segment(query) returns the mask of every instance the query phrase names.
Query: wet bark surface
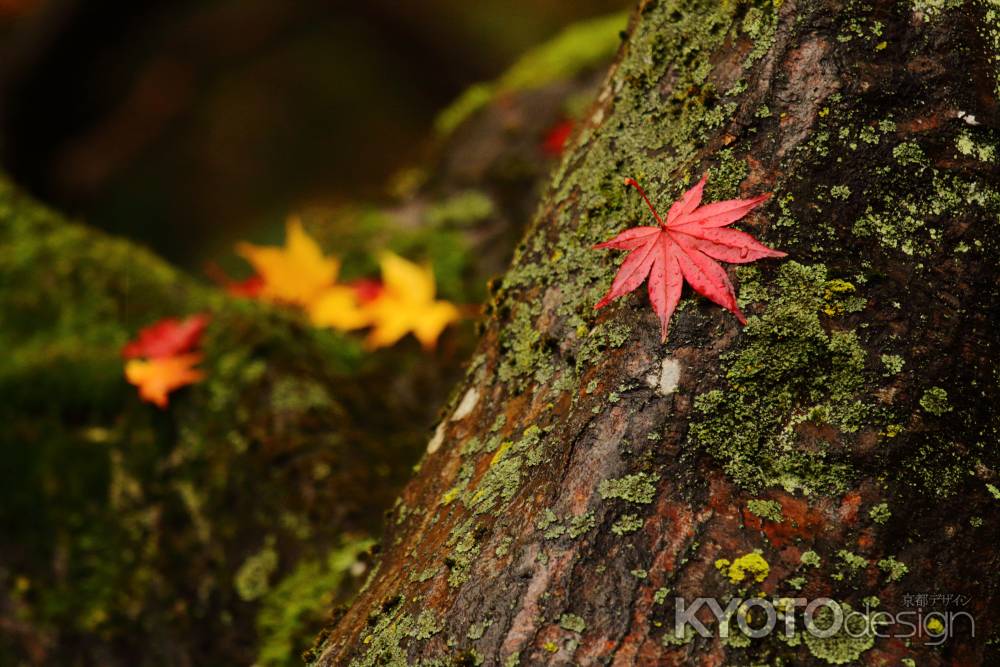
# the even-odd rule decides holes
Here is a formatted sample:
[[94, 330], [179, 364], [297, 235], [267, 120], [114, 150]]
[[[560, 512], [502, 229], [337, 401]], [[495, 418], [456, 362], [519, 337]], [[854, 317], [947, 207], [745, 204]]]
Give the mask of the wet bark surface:
[[[997, 9], [988, 3], [785, 2], [777, 3], [642, 2], [600, 96], [563, 161], [505, 278], [494, 286], [488, 324], [464, 382], [457, 388], [416, 475], [396, 503], [377, 567], [356, 602], [336, 621], [311, 657], [315, 664], [776, 664], [989, 664], [995, 660], [997, 501], [997, 243], [998, 212]], [[707, 201], [774, 191], [772, 199], [740, 225], [789, 257], [730, 271], [750, 321], [743, 329], [731, 315], [686, 291], [665, 345], [643, 289], [596, 314], [591, 308], [609, 284], [620, 257], [590, 247], [625, 227], [646, 222], [644, 206], [620, 184], [625, 176], [640, 180], [662, 209], [706, 170], [710, 173]], [[829, 599], [842, 611], [968, 612], [976, 626], [925, 624], [914, 637], [813, 636], [798, 618], [796, 634], [750, 639], [701, 611], [711, 637], [674, 633], [676, 598], [714, 597], [720, 601], [751, 597]]]

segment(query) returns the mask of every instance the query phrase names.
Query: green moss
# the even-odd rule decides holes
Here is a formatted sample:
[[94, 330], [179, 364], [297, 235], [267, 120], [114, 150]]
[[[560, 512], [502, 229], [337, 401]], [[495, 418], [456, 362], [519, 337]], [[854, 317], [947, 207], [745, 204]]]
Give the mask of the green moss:
[[910, 0], [910, 6], [912, 10], [921, 14], [924, 20], [931, 20], [936, 18], [942, 13], [960, 7], [965, 4], [963, 0]]
[[[533, 425], [524, 430], [519, 441], [504, 441], [491, 457], [489, 468], [475, 487], [465, 488], [465, 483], [460, 479], [453, 488], [462, 490], [449, 491], [442, 500], [451, 499], [460, 494], [464, 504], [477, 515], [491, 511], [500, 503], [505, 503], [512, 498], [520, 486], [523, 468], [536, 466], [543, 460], [544, 454], [543, 430]], [[472, 463], [467, 462], [469, 473], [471, 477]]]
[[602, 499], [619, 499], [638, 504], [649, 504], [654, 500], [656, 492], [656, 483], [659, 479], [659, 474], [641, 473], [636, 473], [617, 479], [607, 479], [600, 482], [598, 491]]
[[747, 508], [750, 512], [759, 517], [765, 519], [778, 523], [783, 522], [782, 508], [781, 504], [775, 501], [769, 500], [760, 500], [757, 499], [748, 501]]
[[627, 13], [620, 12], [577, 23], [568, 27], [547, 43], [525, 54], [495, 82], [477, 84], [471, 87], [439, 115], [435, 122], [435, 127], [440, 134], [449, 134], [466, 119], [491, 101], [496, 95], [516, 91], [535, 89], [557, 80], [570, 78], [585, 70], [610, 60], [620, 44], [619, 32], [626, 27]]
[[716, 156], [717, 164], [710, 168], [708, 181], [703, 192], [706, 201], [724, 200], [738, 198], [740, 194], [739, 186], [746, 178], [749, 172], [749, 165], [745, 159], [735, 157], [734, 150], [729, 148], [718, 152]]
[[864, 381], [865, 354], [854, 331], [826, 331], [820, 315], [848, 311], [842, 304], [854, 298], [851, 291], [836, 288], [844, 281], [829, 281], [825, 267], [788, 262], [782, 265], [772, 286], [759, 292], [766, 305], [762, 314], [751, 316], [736, 349], [724, 355], [726, 387], [705, 392], [695, 398], [696, 417], [691, 424], [691, 439], [721, 461], [729, 475], [739, 484], [753, 490], [777, 485], [789, 490], [800, 489], [807, 493], [842, 490], [852, 474], [849, 463], [831, 460], [822, 443], [808, 449], [797, 447], [797, 425], [808, 421], [830, 424], [846, 434], [855, 433], [871, 412], [859, 393]]
[[870, 201], [863, 215], [854, 222], [853, 231], [857, 236], [874, 238], [884, 247], [898, 250], [908, 255], [926, 257], [939, 248], [943, 225], [952, 217], [967, 214], [971, 205], [990, 215], [1000, 211], [1000, 193], [977, 182], [931, 170], [932, 175], [929, 187], [904, 178], [889, 181], [875, 197], [873, 193], [866, 193], [866, 200]]
[[430, 206], [423, 216], [428, 223], [436, 227], [451, 226], [467, 226], [478, 222], [491, 216], [494, 210], [493, 203], [489, 196], [482, 192], [475, 190], [468, 190], [456, 194], [443, 201]]
[[930, 414], [938, 416], [945, 414], [953, 409], [948, 402], [948, 396], [947, 391], [939, 387], [931, 387], [925, 391], [919, 401], [922, 408]]
[[748, 10], [743, 22], [743, 30], [751, 40], [753, 47], [744, 62], [744, 67], [749, 67], [761, 58], [772, 46], [777, 25], [779, 3], [766, 2], [759, 6], [753, 6]]
[[413, 618], [408, 614], [402, 612], [406, 599], [399, 597], [386, 603], [387, 608], [370, 618], [369, 628], [362, 634], [361, 644], [366, 647], [364, 654], [352, 660], [349, 667], [405, 667], [408, 663], [407, 656], [402, 643], [412, 636], [414, 625]]
[[234, 587], [240, 598], [247, 601], [254, 600], [262, 596], [269, 590], [270, 584], [269, 580], [274, 573], [278, 566], [278, 554], [270, 542], [259, 551], [248, 557], [236, 572], [234, 578]]
[[271, 589], [263, 599], [256, 619], [260, 641], [256, 664], [266, 667], [290, 666], [300, 663], [297, 657], [307, 647], [327, 619], [327, 612], [336, 599], [336, 595], [350, 575], [351, 568], [358, 562], [358, 556], [369, 549], [373, 543], [369, 538], [346, 542], [333, 550], [322, 560], [307, 559], [299, 562], [294, 569]]
[[[686, 173], [699, 150], [700, 142], [730, 117], [736, 105], [722, 97], [709, 80], [712, 51], [732, 35], [735, 4], [703, 2], [675, 12], [671, 5], [648, 6], [629, 41], [630, 54], [617, 69], [615, 86], [614, 101], [597, 131], [586, 130], [582, 139], [588, 149], [563, 161], [554, 177], [553, 219], [545, 218], [545, 230], [561, 230], [550, 235], [538, 227], [543, 221], [538, 218], [497, 293], [495, 307], [506, 325], [501, 328], [501, 377], [521, 391], [539, 377], [556, 379], [550, 386], [557, 391], [574, 387], [579, 372], [590, 364], [592, 353], [579, 354], [593, 328], [595, 319], [622, 321], [604, 314], [614, 309], [594, 313], [593, 306], [610, 283], [621, 254], [595, 252], [591, 247], [623, 228], [646, 220], [649, 214], [639, 197], [625, 195], [622, 176], [636, 177], [663, 208], [683, 189], [694, 174]], [[544, 304], [566, 335], [548, 341], [537, 326]], [[743, 158], [732, 151], [719, 156], [720, 173], [729, 172], [722, 185], [738, 175]], [[665, 68], [676, 73], [671, 95], [664, 101], [659, 94]], [[620, 301], [626, 305], [635, 297], [629, 296]]]

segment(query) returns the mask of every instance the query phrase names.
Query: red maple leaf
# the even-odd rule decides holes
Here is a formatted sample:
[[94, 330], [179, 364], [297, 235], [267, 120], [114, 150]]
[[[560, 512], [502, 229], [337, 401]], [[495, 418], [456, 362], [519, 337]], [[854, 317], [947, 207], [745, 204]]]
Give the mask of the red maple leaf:
[[380, 281], [375, 279], [361, 278], [353, 281], [347, 284], [354, 289], [358, 302], [364, 305], [372, 302], [379, 298], [384, 290], [384, 284]]
[[210, 317], [207, 313], [193, 315], [181, 321], [175, 318], [166, 318], [140, 330], [136, 338], [124, 346], [122, 350], [123, 357], [130, 358], [144, 357], [149, 358], [163, 358], [182, 354], [190, 351], [197, 346]]
[[557, 157], [561, 155], [565, 148], [567, 142], [572, 133], [573, 127], [573, 121], [569, 120], [562, 120], [550, 129], [543, 140], [542, 147], [543, 152], [551, 156]]
[[233, 281], [229, 282], [224, 286], [227, 293], [233, 297], [257, 298], [263, 290], [265, 283], [264, 279], [259, 275], [255, 274], [241, 281]]
[[611, 248], [631, 251], [620, 268], [609, 290], [595, 306], [597, 310], [614, 299], [634, 290], [646, 280], [651, 303], [661, 322], [661, 340], [665, 342], [670, 319], [680, 299], [683, 283], [686, 279], [695, 291], [734, 313], [742, 324], [747, 322], [737, 305], [735, 292], [725, 270], [715, 260], [733, 263], [747, 263], [766, 257], [785, 257], [785, 253], [767, 248], [745, 232], [723, 228], [740, 219], [769, 197], [770, 193], [744, 200], [727, 200], [700, 206], [703, 191], [707, 178], [707, 174], [670, 207], [665, 222], [659, 215], [635, 179], [625, 178], [625, 184], [638, 190], [659, 225], [629, 228], [608, 241], [598, 244], [594, 248]]

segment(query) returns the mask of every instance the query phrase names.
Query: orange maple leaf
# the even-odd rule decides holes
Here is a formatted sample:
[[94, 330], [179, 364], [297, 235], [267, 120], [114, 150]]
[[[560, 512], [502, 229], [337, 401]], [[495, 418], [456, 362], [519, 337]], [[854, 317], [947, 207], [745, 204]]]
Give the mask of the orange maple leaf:
[[131, 359], [125, 366], [125, 376], [128, 382], [138, 387], [141, 399], [155, 404], [164, 409], [168, 403], [168, 395], [176, 389], [201, 381], [205, 373], [193, 367], [203, 359], [201, 354], [182, 354], [174, 356], [164, 357], [145, 360], [141, 359]]

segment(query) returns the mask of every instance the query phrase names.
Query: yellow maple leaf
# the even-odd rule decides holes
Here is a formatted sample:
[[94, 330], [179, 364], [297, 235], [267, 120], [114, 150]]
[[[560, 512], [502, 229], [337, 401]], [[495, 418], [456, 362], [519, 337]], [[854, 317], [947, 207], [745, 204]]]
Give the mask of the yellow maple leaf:
[[325, 256], [317, 243], [303, 228], [299, 218], [290, 218], [286, 225], [286, 239], [284, 247], [260, 246], [244, 242], [237, 245], [236, 251], [250, 263], [263, 280], [263, 286], [260, 293], [262, 299], [294, 304], [308, 308], [324, 291], [335, 283], [340, 266], [336, 258]]
[[380, 296], [365, 306], [373, 327], [367, 341], [369, 346], [375, 348], [391, 345], [410, 332], [427, 348], [433, 347], [444, 328], [461, 317], [458, 308], [450, 302], [435, 300], [435, 283], [432, 268], [415, 264], [392, 253], [386, 252], [380, 259], [383, 287]]
[[313, 325], [319, 327], [330, 327], [340, 330], [350, 330], [366, 327], [372, 324], [372, 319], [369, 310], [363, 307], [358, 298], [356, 289], [350, 286], [336, 285], [323, 290], [319, 295], [308, 307], [309, 316]]
[[168, 403], [168, 394], [181, 387], [195, 383], [204, 378], [204, 373], [194, 367], [202, 358], [200, 354], [184, 354], [174, 356], [146, 359], [132, 359], [125, 364], [125, 375], [128, 382], [138, 387], [140, 396], [145, 401], [153, 403], [164, 409]]

